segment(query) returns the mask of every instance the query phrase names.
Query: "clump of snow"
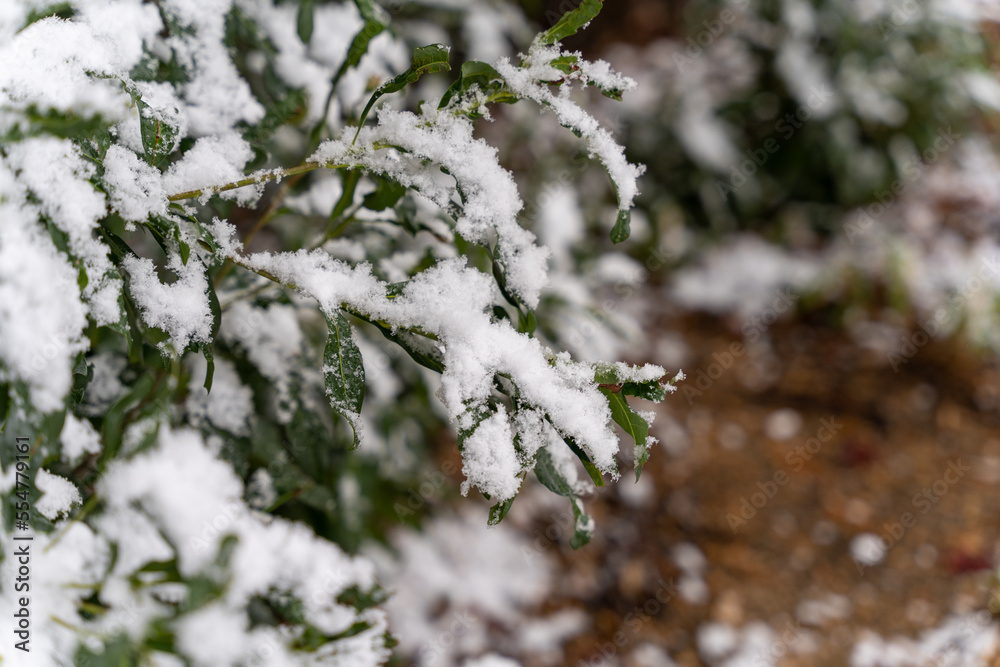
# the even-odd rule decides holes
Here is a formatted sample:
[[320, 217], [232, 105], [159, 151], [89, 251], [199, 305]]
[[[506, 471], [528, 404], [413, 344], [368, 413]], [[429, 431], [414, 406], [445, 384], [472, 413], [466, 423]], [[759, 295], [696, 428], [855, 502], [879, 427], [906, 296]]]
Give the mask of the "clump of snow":
[[56, 248], [48, 235], [35, 220], [39, 212], [27, 202], [25, 186], [16, 180], [7, 161], [0, 156], [0, 362], [0, 378], [23, 381], [29, 388], [32, 403], [43, 413], [59, 408], [72, 383], [72, 365], [75, 355], [88, 347], [82, 336], [86, 323], [87, 309], [81, 301], [76, 272]]
[[19, 179], [41, 203], [41, 210], [69, 239], [69, 252], [83, 263], [89, 280], [81, 295], [89, 302], [91, 315], [100, 325], [115, 323], [121, 318], [118, 300], [122, 284], [108, 256], [108, 248], [92, 235], [105, 211], [105, 197], [88, 181], [95, 173], [95, 166], [84, 159], [77, 147], [70, 140], [45, 137], [21, 141], [7, 149], [8, 158]]
[[226, 16], [232, 4], [231, 0], [214, 0], [207, 2], [192, 0], [163, 0], [159, 5], [164, 14], [187, 30], [174, 30], [166, 41], [175, 54], [179, 64], [192, 74], [191, 81], [180, 86], [192, 132], [197, 136], [217, 135], [231, 131], [238, 122], [255, 123], [264, 117], [265, 109], [253, 96], [248, 83], [240, 75], [230, 57], [228, 49], [223, 42]]
[[[189, 430], [175, 431], [162, 427], [156, 444], [127, 461], [115, 460], [98, 484], [97, 492], [109, 508], [96, 523], [100, 533], [116, 544], [118, 556], [113, 574], [101, 591], [101, 599], [112, 611], [94, 625], [100, 627], [124, 608], [134, 607], [149, 620], [177, 613], [170, 607], [157, 604], [148, 589], [135, 590], [128, 582], [136, 567], [176, 557], [178, 569], [186, 577], [210, 572], [224, 537], [237, 537], [229, 562], [231, 574], [223, 595], [209, 606], [177, 620], [177, 647], [196, 664], [207, 664], [202, 644], [206, 627], [213, 628], [211, 659], [230, 664], [250, 661], [266, 645], [285, 656], [285, 664], [307, 665], [318, 655], [328, 655], [334, 651], [361, 664], [381, 664], [389, 655], [381, 640], [387, 628], [383, 611], [372, 609], [361, 613], [335, 600], [351, 586], [367, 592], [374, 584], [374, 566], [364, 559], [347, 557], [337, 546], [316, 536], [308, 527], [282, 519], [254, 514], [241, 499], [244, 488], [229, 464], [218, 458], [197, 433]], [[346, 642], [334, 642], [315, 653], [295, 653], [288, 648], [288, 637], [271, 627], [247, 627], [247, 605], [253, 597], [276, 595], [291, 595], [300, 601], [306, 621], [329, 635], [342, 633], [361, 620], [370, 626]], [[126, 625], [139, 631], [146, 625], [132, 622]]]
[[[574, 130], [586, 141], [589, 151], [602, 162], [614, 183], [619, 200], [619, 209], [623, 211], [630, 209], [638, 190], [637, 180], [644, 171], [644, 167], [633, 165], [626, 160], [623, 148], [617, 144], [610, 132], [599, 125], [598, 121], [587, 113], [570, 99], [571, 86], [567, 85], [558, 86], [558, 93], [552, 93], [551, 82], [577, 79], [585, 86], [589, 81], [604, 88], [624, 91], [636, 86], [635, 81], [611, 71], [606, 62], [588, 63], [577, 53], [562, 53], [558, 44], [547, 46], [536, 40], [517, 67], [506, 57], [495, 62], [496, 70], [519, 97], [530, 99], [555, 112], [561, 124]], [[552, 61], [565, 56], [575, 56], [580, 70], [569, 76], [552, 65]]]
[[719, 622], [708, 622], [699, 626], [696, 635], [696, 641], [699, 654], [710, 667], [737, 667], [750, 664], [765, 667], [775, 667], [778, 658], [769, 651], [778, 639], [778, 634], [764, 622], [753, 622], [742, 628], [738, 628]]
[[494, 654], [490, 654], [482, 657], [464, 662], [462, 667], [520, 667], [521, 664], [509, 658]]
[[395, 593], [386, 604], [391, 626], [400, 643], [398, 649], [403, 655], [414, 656], [422, 666], [439, 667], [456, 664], [462, 655], [479, 655], [489, 646], [488, 633], [491, 625], [516, 626], [521, 619], [521, 610], [542, 601], [549, 594], [551, 565], [547, 556], [533, 553], [530, 559], [525, 558], [524, 550], [531, 547], [505, 523], [490, 529], [479, 513], [468, 510], [460, 516], [435, 518], [425, 525], [423, 533], [404, 528], [393, 534], [391, 541], [397, 557], [380, 548], [369, 551], [379, 565], [382, 581]]
[[718, 313], [735, 312], [745, 318], [755, 315], [762, 317], [774, 310], [770, 323], [793, 306], [799, 292], [809, 286], [820, 275], [816, 262], [793, 256], [755, 236], [739, 236], [706, 254], [702, 267], [685, 268], [675, 273], [671, 294], [683, 307]]
[[463, 449], [463, 473], [466, 477], [461, 489], [464, 496], [473, 485], [500, 503], [516, 495], [521, 481], [518, 476], [522, 469], [513, 442], [513, 437], [505, 408], [501, 405], [495, 414], [482, 421], [471, 435], [465, 439]]
[[885, 541], [880, 537], [872, 533], [862, 533], [852, 538], [849, 546], [851, 557], [857, 562], [868, 567], [876, 565], [882, 562], [886, 555]]
[[303, 347], [303, 337], [294, 306], [272, 302], [264, 308], [257, 308], [244, 301], [238, 301], [224, 311], [220, 331], [222, 339], [245, 350], [247, 356], [265, 378], [272, 382], [276, 392], [278, 420], [285, 424], [292, 416], [288, 407], [291, 400], [291, 390], [294, 377], [293, 370], [302, 353]]
[[249, 436], [253, 412], [253, 394], [250, 388], [243, 385], [234, 365], [228, 359], [216, 358], [211, 392], [207, 391], [204, 386], [207, 369], [207, 363], [202, 355], [195, 355], [191, 361], [191, 378], [188, 397], [185, 406], [189, 418], [194, 425], [201, 426], [207, 421], [217, 428], [227, 431], [237, 436]]
[[973, 665], [985, 665], [994, 655], [1000, 641], [997, 624], [986, 610], [980, 612], [948, 617], [937, 627], [922, 632], [919, 640], [901, 637], [885, 639], [869, 631], [856, 643], [851, 655], [851, 667], [880, 667], [884, 665], [895, 667], [917, 667], [930, 664], [942, 667], [963, 667]]
[[[247, 142], [235, 132], [200, 138], [184, 155], [182, 159], [172, 165], [163, 176], [163, 189], [171, 195], [194, 190], [200, 190], [211, 193], [213, 188], [244, 179], [243, 169], [253, 156], [252, 150]], [[221, 197], [234, 199], [241, 205], [248, 206], [254, 203], [263, 191], [261, 185], [255, 185], [219, 193]]]
[[783, 408], [770, 413], [765, 422], [764, 429], [766, 436], [771, 439], [781, 441], [788, 440], [798, 434], [802, 426], [802, 417], [796, 410], [789, 408]]
[[79, 419], [69, 411], [66, 416], [60, 438], [62, 446], [62, 455], [71, 462], [75, 462], [85, 454], [91, 454], [99, 452], [101, 448], [100, 437], [88, 419]]
[[[328, 164], [357, 164], [373, 172], [387, 175], [404, 185], [416, 188], [420, 193], [446, 210], [454, 208], [459, 197], [455, 187], [441, 183], [439, 169], [443, 166], [454, 179], [464, 199], [455, 229], [464, 239], [486, 245], [495, 233], [499, 256], [506, 271], [509, 288], [531, 308], [537, 305], [540, 292], [547, 282], [547, 250], [535, 244], [535, 236], [519, 225], [516, 219], [523, 205], [511, 174], [499, 165], [495, 148], [473, 136], [473, 125], [467, 118], [424, 106], [422, 115], [381, 109], [377, 128], [363, 127], [354, 147], [343, 139], [324, 143], [309, 159]], [[399, 147], [378, 151], [374, 149], [375, 144]]]
[[[51, 17], [33, 23], [0, 46], [0, 134], [16, 128], [27, 129], [26, 110], [33, 109], [42, 114], [51, 110], [63, 113], [71, 113], [84, 118], [100, 117], [113, 120], [125, 117], [131, 99], [114, 78], [128, 70], [136, 62], [123, 62], [112, 42], [100, 38], [92, 26]], [[144, 30], [139, 24], [135, 30]]]
[[70, 481], [62, 477], [51, 473], [44, 469], [39, 469], [35, 479], [35, 485], [42, 495], [34, 505], [34, 509], [51, 521], [55, 521], [61, 515], [67, 515], [72, 507], [81, 503], [81, 496], [75, 485]]
[[128, 255], [123, 261], [123, 266], [129, 275], [129, 291], [141, 311], [143, 319], [147, 326], [159, 328], [168, 334], [176, 352], [183, 351], [191, 342], [210, 342], [213, 318], [207, 292], [208, 284], [204, 266], [192, 255], [185, 266], [178, 252], [169, 256], [166, 268], [178, 276], [175, 282], [169, 284], [161, 283], [152, 260]]
[[691, 543], [679, 543], [672, 550], [672, 560], [682, 572], [678, 582], [678, 589], [681, 596], [691, 604], [703, 604], [708, 601], [710, 593], [708, 586], [704, 579], [704, 573], [709, 563], [699, 548]]
[[104, 162], [105, 171], [104, 179], [109, 187], [110, 206], [126, 221], [139, 222], [145, 221], [150, 215], [167, 215], [167, 200], [159, 171], [141, 160], [131, 151], [119, 145], [113, 145], [108, 149]]

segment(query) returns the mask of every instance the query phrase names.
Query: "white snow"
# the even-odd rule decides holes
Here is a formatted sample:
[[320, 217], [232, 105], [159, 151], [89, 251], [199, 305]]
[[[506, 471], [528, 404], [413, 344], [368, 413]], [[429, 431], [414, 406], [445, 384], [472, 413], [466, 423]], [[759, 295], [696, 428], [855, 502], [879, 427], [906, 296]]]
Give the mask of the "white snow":
[[44, 469], [39, 469], [35, 479], [35, 485], [42, 494], [41, 498], [34, 504], [34, 509], [51, 521], [55, 521], [59, 516], [68, 514], [72, 507], [81, 503], [81, 497], [79, 491], [73, 483], [62, 477], [51, 473]]
[[149, 326], [158, 328], [169, 334], [171, 342], [177, 352], [184, 350], [191, 342], [206, 342], [210, 340], [213, 320], [207, 292], [208, 286], [205, 268], [192, 253], [186, 266], [178, 252], [168, 258], [167, 268], [177, 276], [176, 282], [166, 284], [160, 281], [153, 263], [150, 259], [129, 256], [124, 259], [123, 266], [130, 276], [129, 286], [131, 295], [140, 309], [145, 323]]

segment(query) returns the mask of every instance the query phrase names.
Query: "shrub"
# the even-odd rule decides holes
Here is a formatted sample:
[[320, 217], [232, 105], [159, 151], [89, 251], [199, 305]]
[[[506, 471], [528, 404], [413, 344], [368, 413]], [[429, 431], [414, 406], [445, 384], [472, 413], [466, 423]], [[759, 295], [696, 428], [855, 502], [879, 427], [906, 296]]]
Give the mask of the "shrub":
[[[597, 15], [601, 2], [587, 0], [538, 36], [520, 59], [461, 63], [446, 90], [439, 82], [451, 67], [447, 45], [409, 46], [372, 0], [350, 3], [160, 0], [78, 1], [54, 3], [14, 2], [0, 20], [0, 335], [4, 543], [0, 603], [4, 616], [26, 610], [18, 648], [2, 650], [17, 665], [32, 649], [44, 664], [379, 664], [392, 648], [372, 564], [348, 553], [379, 530], [367, 518], [388, 513], [384, 487], [427, 452], [417, 444], [436, 421], [427, 398], [436, 393], [439, 412], [456, 425], [465, 482], [494, 502], [489, 523], [501, 521], [530, 470], [550, 490], [568, 498], [576, 519], [573, 546], [585, 544], [593, 527], [580, 499], [579, 464], [597, 486], [618, 475], [618, 423], [633, 442], [636, 476], [649, 455], [648, 414], [633, 411], [627, 397], [661, 402], [674, 386], [662, 367], [576, 361], [548, 346], [534, 313], [546, 284], [548, 251], [517, 221], [522, 204], [513, 178], [474, 129], [498, 105], [529, 101], [553, 113], [607, 170], [618, 199], [612, 241], [626, 240], [639, 169], [571, 95], [574, 87], [592, 86], [617, 99], [633, 82], [558, 45]], [[405, 106], [414, 89], [437, 100]]]

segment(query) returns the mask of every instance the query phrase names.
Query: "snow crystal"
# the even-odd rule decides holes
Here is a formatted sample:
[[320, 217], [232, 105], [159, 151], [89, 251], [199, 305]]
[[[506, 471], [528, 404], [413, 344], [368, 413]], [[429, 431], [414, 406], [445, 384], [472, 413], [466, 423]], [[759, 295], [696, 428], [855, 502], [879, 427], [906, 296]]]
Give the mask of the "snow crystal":
[[62, 477], [51, 473], [43, 469], [39, 469], [35, 481], [35, 485], [42, 495], [35, 504], [34, 508], [47, 519], [54, 522], [61, 514], [68, 514], [72, 507], [81, 503], [81, 497], [79, 491], [72, 482]]

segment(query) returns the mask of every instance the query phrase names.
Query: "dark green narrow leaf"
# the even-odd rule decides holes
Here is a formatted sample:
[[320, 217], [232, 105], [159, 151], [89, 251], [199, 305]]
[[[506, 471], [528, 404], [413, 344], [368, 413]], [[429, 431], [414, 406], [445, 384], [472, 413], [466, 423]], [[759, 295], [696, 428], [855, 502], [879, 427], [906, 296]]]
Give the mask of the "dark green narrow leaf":
[[[505, 87], [506, 82], [492, 66], [486, 63], [477, 61], [467, 61], [461, 65], [459, 78], [446, 90], [439, 103], [439, 108], [444, 108], [456, 97], [460, 98], [466, 95], [474, 87], [487, 96], [487, 102], [504, 103], [515, 103], [519, 98]], [[467, 114], [474, 119], [481, 117], [480, 113], [473, 111]]]
[[389, 178], [382, 177], [378, 177], [375, 191], [365, 196], [363, 200], [364, 207], [372, 211], [378, 212], [395, 206], [396, 204], [406, 191], [406, 187]]
[[613, 392], [610, 388], [601, 387], [600, 391], [606, 396], [612, 413], [613, 420], [623, 428], [632, 438], [635, 443], [636, 450], [635, 465], [637, 482], [643, 466], [648, 459], [648, 435], [649, 425], [641, 416], [629, 407], [625, 397], [621, 391]]
[[516, 496], [512, 496], [512, 497], [503, 502], [499, 502], [490, 509], [488, 521], [488, 525], [492, 526], [497, 525], [501, 522], [508, 512]]
[[630, 210], [619, 210], [615, 224], [611, 232], [611, 239], [614, 244], [620, 243], [628, 239], [630, 235]]
[[576, 442], [572, 437], [567, 436], [563, 436], [563, 439], [580, 461], [596, 486], [603, 487], [604, 483], [603, 477], [600, 470], [594, 465], [589, 456]]
[[348, 420], [354, 430], [354, 442], [358, 443], [358, 424], [365, 393], [365, 373], [361, 354], [354, 340], [350, 324], [339, 310], [331, 316], [327, 314], [328, 335], [324, 355], [324, 375], [327, 394], [334, 410]]
[[337, 77], [338, 81], [344, 70], [350, 67], [355, 67], [359, 64], [361, 59], [367, 51], [370, 41], [384, 30], [387, 26], [388, 21], [383, 10], [371, 0], [354, 0], [364, 23], [364, 28], [354, 37], [346, 58]]
[[541, 35], [541, 43], [546, 44], [552, 44], [572, 35], [585, 26], [599, 14], [603, 5], [603, 0], [583, 0], [579, 6], [563, 15], [555, 25]]
[[151, 165], [157, 166], [161, 164], [166, 156], [171, 153], [174, 147], [178, 129], [161, 119], [143, 100], [134, 86], [125, 85], [136, 106], [138, 112], [140, 124], [140, 133], [146, 160]]
[[557, 494], [570, 499], [573, 512], [575, 525], [574, 534], [570, 541], [571, 546], [575, 549], [579, 548], [589, 542], [592, 530], [592, 519], [583, 510], [582, 501], [578, 498], [569, 484], [556, 468], [547, 449], [543, 447], [537, 454], [534, 470], [537, 478], [547, 488]]
[[212, 386], [214, 375], [215, 366], [213, 350], [211, 344], [201, 344], [201, 349], [204, 355], [206, 362], [206, 373], [204, 385], [205, 390], [210, 393]]
[[307, 45], [310, 43], [313, 32], [315, 7], [314, 0], [301, 0], [297, 15], [297, 29], [298, 35], [303, 43]]
[[9, 383], [0, 383], [0, 427], [5, 427], [10, 404], [10, 390], [11, 388]]
[[375, 102], [384, 95], [402, 90], [406, 86], [415, 82], [425, 74], [451, 70], [448, 62], [450, 47], [439, 44], [433, 44], [416, 48], [411, 58], [411, 66], [405, 71], [380, 86], [373, 94], [363, 111], [359, 119], [358, 126], [354, 139], [356, 141], [358, 134]]

